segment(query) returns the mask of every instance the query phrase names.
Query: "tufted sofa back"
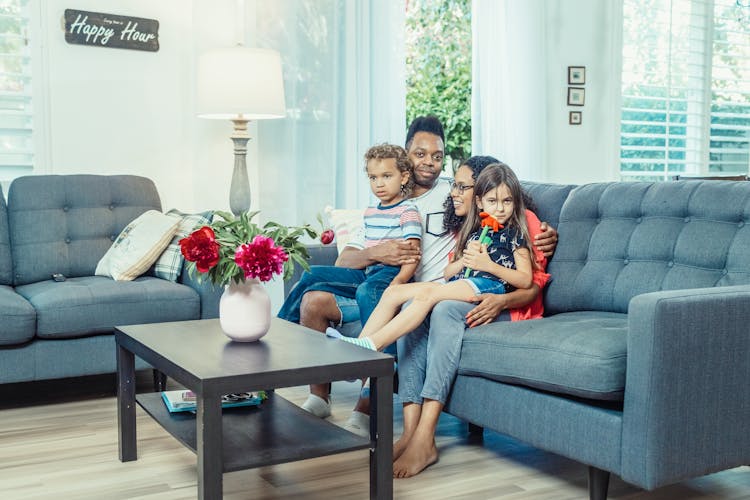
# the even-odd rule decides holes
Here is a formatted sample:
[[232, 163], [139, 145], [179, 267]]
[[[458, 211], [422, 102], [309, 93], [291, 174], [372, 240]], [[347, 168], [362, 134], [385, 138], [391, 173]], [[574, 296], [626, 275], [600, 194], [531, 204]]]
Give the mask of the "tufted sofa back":
[[642, 293], [664, 290], [750, 284], [750, 195], [750, 182], [710, 181], [681, 181], [677, 182], [637, 183], [621, 182], [582, 185], [572, 190], [560, 211], [559, 242], [555, 254], [547, 268], [553, 278], [544, 297], [546, 314], [579, 310], [594, 310], [626, 313], [631, 298]]
[[0, 187], [0, 285], [12, 285], [13, 272], [11, 254], [8, 223], [7, 207], [1, 185]]
[[49, 279], [53, 273], [61, 273], [67, 277], [92, 276], [98, 262], [124, 227], [142, 213], [150, 209], [161, 210], [161, 204], [155, 185], [148, 178], [126, 175], [41, 175], [16, 178], [10, 186], [8, 197], [8, 216], [14, 272], [13, 285], [21, 285]]

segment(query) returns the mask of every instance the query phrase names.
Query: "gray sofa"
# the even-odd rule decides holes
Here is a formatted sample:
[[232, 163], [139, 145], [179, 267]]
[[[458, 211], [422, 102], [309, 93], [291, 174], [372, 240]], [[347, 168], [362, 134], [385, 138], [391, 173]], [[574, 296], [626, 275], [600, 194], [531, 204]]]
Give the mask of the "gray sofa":
[[[471, 329], [464, 337], [458, 375], [445, 410], [479, 428], [488, 428], [589, 465], [590, 498], [606, 498], [610, 472], [633, 484], [648, 489], [750, 463], [750, 223], [750, 182], [708, 181], [678, 181], [659, 183], [606, 183], [575, 186], [523, 183], [537, 203], [541, 220], [558, 221], [559, 245], [547, 268], [553, 278], [545, 291], [545, 319], [496, 324]], [[335, 250], [320, 250], [317, 257], [329, 262]]]
[[[152, 180], [136, 176], [62, 175], [41, 175], [17, 178], [10, 186], [7, 205], [0, 189], [0, 384], [80, 376], [114, 372], [116, 368], [113, 326], [120, 325], [217, 317], [220, 292], [209, 285], [198, 285], [183, 271], [177, 283], [146, 275], [127, 283], [93, 275], [98, 262], [124, 227], [139, 215], [150, 209], [161, 210], [159, 195]], [[56, 273], [64, 275], [66, 280], [58, 283], [50, 278]], [[137, 368], [149, 368], [139, 359]]]

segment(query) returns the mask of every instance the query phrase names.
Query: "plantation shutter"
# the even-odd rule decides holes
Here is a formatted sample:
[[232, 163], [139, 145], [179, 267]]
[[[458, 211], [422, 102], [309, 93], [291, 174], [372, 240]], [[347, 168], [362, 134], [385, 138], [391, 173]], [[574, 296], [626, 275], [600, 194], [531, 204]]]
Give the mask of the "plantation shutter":
[[748, 24], [742, 13], [747, 9], [734, 0], [625, 0], [623, 14], [623, 57], [621, 125], [621, 176], [625, 179], [669, 179], [678, 174], [747, 174], [749, 166], [748, 146], [750, 126], [750, 44]]
[[31, 173], [33, 166], [34, 156], [32, 135], [33, 131], [33, 117], [31, 79], [31, 61], [28, 36], [29, 18], [29, 0], [10, 0], [0, 3], [0, 181], [6, 182], [18, 176]]

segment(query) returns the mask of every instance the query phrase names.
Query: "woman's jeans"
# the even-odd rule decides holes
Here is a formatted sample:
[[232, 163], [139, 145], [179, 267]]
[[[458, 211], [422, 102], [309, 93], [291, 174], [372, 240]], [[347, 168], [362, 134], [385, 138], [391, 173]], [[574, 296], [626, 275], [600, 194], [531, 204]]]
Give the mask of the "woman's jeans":
[[[423, 403], [423, 399], [430, 399], [445, 403], [455, 378], [460, 357], [462, 340], [466, 330], [465, 316], [477, 304], [460, 301], [447, 300], [436, 304], [430, 315], [417, 329], [397, 340], [399, 384], [398, 392], [402, 403]], [[510, 320], [510, 315], [504, 310], [494, 321]]]
[[279, 312], [277, 317], [296, 323], [300, 322], [300, 310], [302, 299], [305, 293], [312, 291], [323, 291], [349, 298], [356, 299], [360, 312], [360, 320], [364, 325], [380, 299], [384, 291], [399, 272], [399, 267], [378, 264], [368, 267], [364, 270], [344, 268], [331, 266], [311, 266], [310, 271], [305, 271], [286, 299]]

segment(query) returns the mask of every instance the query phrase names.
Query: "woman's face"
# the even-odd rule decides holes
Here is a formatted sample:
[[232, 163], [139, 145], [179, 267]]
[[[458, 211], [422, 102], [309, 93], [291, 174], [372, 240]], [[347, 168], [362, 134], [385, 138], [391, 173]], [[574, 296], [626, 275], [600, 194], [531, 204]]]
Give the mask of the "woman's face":
[[455, 214], [462, 217], [467, 215], [470, 207], [474, 200], [473, 191], [474, 180], [471, 168], [465, 165], [461, 165], [454, 175], [454, 184], [458, 187], [451, 189], [451, 197], [453, 202]]

